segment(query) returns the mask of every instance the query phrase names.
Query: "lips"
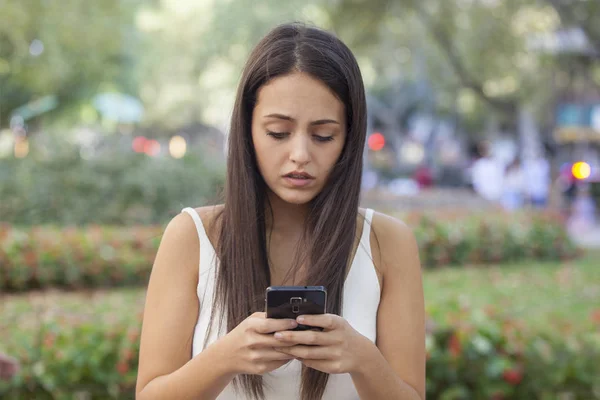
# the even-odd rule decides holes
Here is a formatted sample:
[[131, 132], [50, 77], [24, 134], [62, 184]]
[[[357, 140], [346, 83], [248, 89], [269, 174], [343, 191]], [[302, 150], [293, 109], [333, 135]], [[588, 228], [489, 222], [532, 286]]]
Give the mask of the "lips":
[[311, 175], [306, 172], [302, 171], [294, 171], [284, 175], [283, 177], [289, 187], [295, 188], [299, 188], [310, 187], [313, 182], [314, 182], [315, 178]]
[[295, 179], [314, 179], [314, 177], [306, 172], [297, 171], [293, 171], [283, 176], [285, 177]]

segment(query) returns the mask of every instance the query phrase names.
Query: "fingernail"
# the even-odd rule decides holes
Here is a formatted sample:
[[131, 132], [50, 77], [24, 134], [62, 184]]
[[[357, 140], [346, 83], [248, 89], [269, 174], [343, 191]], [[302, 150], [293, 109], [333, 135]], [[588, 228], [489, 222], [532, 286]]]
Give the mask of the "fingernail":
[[298, 318], [297, 316], [297, 322], [299, 323], [303, 323], [305, 319], [303, 316], [299, 316]]
[[283, 338], [283, 334], [279, 332], [276, 332], [274, 335], [274, 336], [276, 339], [280, 339]]
[[290, 322], [290, 326], [293, 328], [297, 327], [298, 323], [294, 320], [291, 320]]

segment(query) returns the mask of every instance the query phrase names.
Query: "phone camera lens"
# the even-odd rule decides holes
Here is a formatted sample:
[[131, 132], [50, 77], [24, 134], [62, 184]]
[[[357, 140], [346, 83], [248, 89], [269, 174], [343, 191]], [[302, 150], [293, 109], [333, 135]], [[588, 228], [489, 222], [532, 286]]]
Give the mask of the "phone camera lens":
[[290, 298], [290, 303], [292, 307], [292, 312], [295, 313], [299, 313], [300, 309], [299, 311], [300, 306], [302, 303], [302, 297], [294, 297]]

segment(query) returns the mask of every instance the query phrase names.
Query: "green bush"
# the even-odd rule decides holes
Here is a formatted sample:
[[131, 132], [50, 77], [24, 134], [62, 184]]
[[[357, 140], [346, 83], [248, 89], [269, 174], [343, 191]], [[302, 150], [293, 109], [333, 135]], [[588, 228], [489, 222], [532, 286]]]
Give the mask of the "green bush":
[[71, 399], [80, 394], [86, 398], [100, 399], [113, 398], [134, 398], [134, 394], [139, 348], [139, 319], [133, 314], [128, 321], [122, 319], [109, 323], [90, 320], [72, 321], [61, 319], [44, 323], [37, 331], [24, 330], [14, 338], [18, 347], [5, 349], [10, 354], [14, 354], [21, 364], [21, 370], [11, 382], [0, 382], [0, 399]]
[[487, 318], [478, 310], [478, 322], [461, 320], [457, 325], [436, 330], [433, 335], [427, 336], [427, 398], [447, 400], [478, 399], [591, 399], [600, 398], [600, 383], [596, 380], [600, 373], [600, 365], [597, 361], [600, 356], [600, 333], [592, 332], [587, 335], [560, 335], [556, 333], [526, 333], [521, 323], [505, 317]]
[[154, 158], [144, 155], [125, 153], [85, 161], [77, 153], [67, 152], [51, 158], [0, 159], [0, 222], [22, 225], [52, 224], [63, 225], [105, 224], [112, 225], [150, 224], [162, 223], [170, 215], [189, 205], [210, 203], [218, 199], [224, 180], [224, 172], [221, 163], [206, 157], [192, 154], [181, 159]]
[[[461, 315], [454, 325], [444, 325], [430, 330], [427, 335], [427, 398], [447, 400], [472, 399], [556, 399], [563, 395], [570, 399], [589, 399], [600, 398], [600, 387], [597, 378], [600, 374], [600, 335], [598, 331], [583, 335], [560, 335], [556, 332], [549, 334], [524, 330], [522, 322], [476, 310], [468, 315]], [[48, 318], [30, 325], [14, 327], [10, 342], [0, 344], [0, 348], [20, 360], [22, 367], [18, 375], [10, 382], [0, 382], [0, 397], [4, 399], [72, 399], [78, 393], [89, 399], [134, 398], [141, 312], [141, 304], [121, 304], [121, 311], [115, 315], [114, 311], [88, 318], [59, 315], [53, 319]]]
[[519, 219], [512, 220], [499, 215], [474, 216], [456, 220], [445, 220], [426, 215], [421, 215], [414, 226], [414, 230], [420, 250], [422, 266], [427, 267], [435, 267], [448, 265], [485, 264], [494, 264], [526, 260], [566, 260], [577, 256], [581, 253], [568, 235], [563, 222], [554, 215], [533, 213], [528, 217], [523, 216]]
[[[103, 227], [92, 225], [80, 228], [62, 228], [50, 226], [27, 228], [20, 228], [0, 223], [0, 290], [17, 291], [51, 287], [74, 288], [137, 285], [146, 283], [163, 229], [157, 226]], [[425, 216], [413, 227], [419, 245], [423, 267], [437, 267], [446, 265], [493, 264], [523, 260], [562, 260], [575, 257], [580, 253], [569, 238], [561, 222], [551, 217], [539, 215], [529, 220], [522, 220], [518, 223], [509, 223], [498, 217], [480, 217], [457, 221], [444, 221]]]

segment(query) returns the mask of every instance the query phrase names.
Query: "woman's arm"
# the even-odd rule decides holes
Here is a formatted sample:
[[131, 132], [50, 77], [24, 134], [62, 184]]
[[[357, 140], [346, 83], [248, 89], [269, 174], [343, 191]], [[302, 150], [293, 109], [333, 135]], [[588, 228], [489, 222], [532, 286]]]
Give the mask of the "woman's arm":
[[180, 214], [171, 221], [165, 230], [152, 271], [147, 292], [141, 339], [136, 398], [141, 399], [215, 399], [235, 375], [228, 359], [222, 357], [221, 342], [216, 342], [191, 360], [193, 333], [198, 314], [198, 300], [195, 292], [198, 279], [199, 241], [193, 221], [188, 215]]
[[237, 374], [264, 374], [280, 367], [294, 358], [273, 350], [280, 343], [272, 337], [274, 332], [293, 328], [297, 325], [294, 320], [276, 319], [267, 319], [265, 313], [255, 313], [244, 320], [237, 327], [192, 358], [192, 346], [194, 329], [198, 314], [198, 300], [196, 294], [199, 269], [199, 245], [193, 220], [188, 216], [181, 214], [173, 219], [165, 231], [153, 268], [148, 288], [141, 339], [136, 397], [143, 400], [150, 399], [215, 399]]
[[403, 223], [391, 217], [376, 212], [372, 226], [376, 236], [372, 232], [371, 239], [374, 260], [383, 273], [383, 285], [377, 320], [377, 347], [366, 345], [365, 359], [352, 375], [353, 381], [362, 399], [425, 399], [425, 321], [424, 300], [421, 276], [421, 271], [417, 243], [410, 229]]

